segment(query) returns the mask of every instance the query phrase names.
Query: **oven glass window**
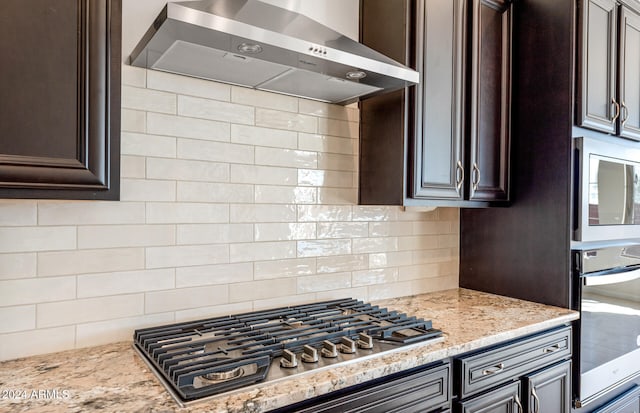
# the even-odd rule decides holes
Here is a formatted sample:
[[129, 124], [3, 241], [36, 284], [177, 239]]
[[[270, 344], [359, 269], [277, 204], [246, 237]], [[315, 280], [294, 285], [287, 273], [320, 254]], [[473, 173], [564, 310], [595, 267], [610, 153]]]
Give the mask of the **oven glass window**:
[[588, 208], [589, 218], [589, 225], [621, 225], [640, 224], [640, 164], [627, 163], [613, 159], [592, 155], [590, 159], [589, 174], [589, 204]]

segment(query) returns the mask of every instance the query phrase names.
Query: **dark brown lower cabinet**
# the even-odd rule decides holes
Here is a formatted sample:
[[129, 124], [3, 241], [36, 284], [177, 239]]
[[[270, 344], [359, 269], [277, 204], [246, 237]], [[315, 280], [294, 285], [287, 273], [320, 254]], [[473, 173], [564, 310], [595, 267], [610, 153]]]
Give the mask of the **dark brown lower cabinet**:
[[464, 413], [522, 413], [522, 403], [520, 397], [521, 387], [519, 382], [515, 382], [492, 391], [486, 394], [479, 396], [467, 401], [459, 403], [459, 412]]
[[2, 0], [0, 4], [0, 108], [0, 198], [119, 199], [120, 132], [121, 0], [28, 0]]
[[569, 360], [535, 373], [526, 376], [523, 380], [525, 385], [524, 389], [526, 396], [526, 411], [529, 413], [542, 413], [547, 412], [566, 413], [570, 413], [571, 409], [571, 361]]

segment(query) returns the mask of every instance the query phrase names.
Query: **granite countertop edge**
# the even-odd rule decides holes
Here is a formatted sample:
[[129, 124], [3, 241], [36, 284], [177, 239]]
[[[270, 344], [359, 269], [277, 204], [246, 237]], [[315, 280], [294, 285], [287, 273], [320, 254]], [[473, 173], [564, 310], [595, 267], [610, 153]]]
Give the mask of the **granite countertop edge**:
[[184, 407], [179, 407], [134, 349], [131, 342], [122, 342], [87, 348], [0, 362], [0, 412], [74, 412], [101, 411], [170, 412], [221, 412], [228, 413], [251, 412], [264, 412], [405, 370], [439, 361], [454, 356], [566, 324], [578, 318], [578, 312], [465, 289], [455, 289], [406, 297], [374, 301], [378, 305], [433, 321], [434, 328], [442, 329], [444, 338], [434, 342], [418, 343], [389, 354], [385, 353], [363, 360], [270, 383], [259, 384], [213, 397]]

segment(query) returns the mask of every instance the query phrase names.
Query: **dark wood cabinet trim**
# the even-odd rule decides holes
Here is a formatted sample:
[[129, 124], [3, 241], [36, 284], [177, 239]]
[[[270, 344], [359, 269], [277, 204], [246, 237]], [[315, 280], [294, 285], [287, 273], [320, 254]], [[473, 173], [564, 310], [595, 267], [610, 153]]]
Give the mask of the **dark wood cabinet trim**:
[[120, 177], [119, 171], [120, 159], [121, 17], [121, 0], [78, 0], [78, 95], [77, 134], [75, 138], [77, 150], [76, 159], [59, 159], [42, 157], [11, 155], [0, 155], [0, 197], [7, 198], [105, 199], [112, 200], [119, 199]]

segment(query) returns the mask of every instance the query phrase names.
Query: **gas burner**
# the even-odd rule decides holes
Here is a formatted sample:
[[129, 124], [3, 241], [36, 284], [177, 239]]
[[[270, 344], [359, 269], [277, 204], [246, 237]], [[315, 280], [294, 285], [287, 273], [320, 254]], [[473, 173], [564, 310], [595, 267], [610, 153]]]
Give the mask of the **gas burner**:
[[351, 299], [344, 299], [213, 318], [136, 330], [134, 334], [134, 346], [159, 377], [178, 402], [182, 404], [259, 383], [333, 367], [384, 352], [396, 351], [407, 345], [440, 337], [443, 332], [432, 328], [431, 321], [427, 321]]

